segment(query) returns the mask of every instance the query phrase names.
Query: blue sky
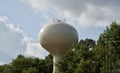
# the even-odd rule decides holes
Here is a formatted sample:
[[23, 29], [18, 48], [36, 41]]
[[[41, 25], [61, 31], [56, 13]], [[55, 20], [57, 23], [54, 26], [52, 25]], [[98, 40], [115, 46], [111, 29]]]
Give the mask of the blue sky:
[[[28, 8], [30, 7], [26, 5], [26, 4], [19, 0], [10, 0], [12, 1], [6, 0], [1, 0], [0, 5], [0, 15], [3, 16], [7, 16], [9, 20], [13, 23], [14, 23], [14, 25], [19, 27], [20, 28], [24, 31], [25, 34], [26, 32], [26, 35], [30, 36], [35, 39], [37, 36], [40, 26], [41, 23], [45, 22], [45, 20], [41, 18], [39, 14], [35, 13], [33, 13], [35, 12], [31, 10], [33, 9]], [[44, 21], [41, 21], [42, 20]]]
[[110, 24], [111, 22], [115, 20], [118, 22], [119, 22], [120, 18], [120, 9], [119, 11], [120, 3], [119, 5], [120, 1], [118, 0], [84, 0], [0, 0], [0, 45], [0, 64], [10, 63], [18, 54], [22, 54], [26, 56], [33, 56], [41, 58], [43, 58], [49, 53], [43, 49], [39, 44], [38, 39], [38, 34], [41, 28], [46, 24], [50, 22], [52, 22], [53, 19], [57, 19], [58, 18], [67, 20], [64, 22], [68, 23], [74, 27], [75, 27], [78, 32], [79, 36], [79, 39], [82, 39], [91, 38], [95, 40], [97, 40], [99, 37], [100, 33], [102, 33], [106, 26]]

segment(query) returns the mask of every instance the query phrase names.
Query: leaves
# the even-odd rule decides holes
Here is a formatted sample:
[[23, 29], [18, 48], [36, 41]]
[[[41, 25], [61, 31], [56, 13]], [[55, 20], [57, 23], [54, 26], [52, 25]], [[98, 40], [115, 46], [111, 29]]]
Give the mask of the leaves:
[[16, 59], [12, 59], [14, 60], [9, 64], [3, 65], [0, 66], [0, 73], [52, 73], [52, 67], [53, 69], [52, 64], [53, 64], [52, 61], [52, 57], [53, 56], [49, 55], [44, 59], [42, 59], [31, 57], [25, 57], [22, 55], [18, 55]]
[[[114, 21], [110, 26], [107, 26], [103, 33], [102, 32], [97, 42], [97, 44], [95, 44], [95, 41], [91, 39], [80, 40], [78, 44], [75, 45], [66, 53], [61, 62], [60, 62], [56, 65], [60, 68], [59, 69], [58, 73], [106, 73], [107, 70], [107, 73], [120, 73], [120, 25], [118, 24]], [[107, 59], [106, 57], [107, 55]]]
[[[93, 48], [94, 48], [95, 42], [94, 41], [90, 39], [85, 39], [87, 40], [81, 40], [78, 44], [73, 47], [67, 52], [63, 58], [64, 59], [60, 62], [59, 63], [57, 66], [59, 67], [59, 69], [58, 73], [94, 73], [90, 70], [92, 69], [94, 64], [93, 65], [94, 58], [94, 54], [93, 50], [88, 49], [92, 47]], [[89, 45], [92, 43], [94, 45]]]

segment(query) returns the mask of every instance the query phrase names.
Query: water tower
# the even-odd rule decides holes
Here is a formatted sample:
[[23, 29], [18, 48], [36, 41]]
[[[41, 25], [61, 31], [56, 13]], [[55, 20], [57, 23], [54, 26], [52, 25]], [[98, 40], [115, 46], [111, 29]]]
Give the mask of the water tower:
[[53, 64], [54, 62], [53, 69], [53, 73], [55, 73], [57, 69], [55, 65], [58, 61], [60, 61], [61, 58], [67, 50], [67, 49], [71, 47], [71, 45], [78, 42], [78, 35], [76, 30], [70, 25], [60, 20], [55, 20], [57, 21], [53, 21], [53, 22], [46, 25], [40, 30], [39, 37], [39, 41], [42, 47], [52, 54], [53, 56]]

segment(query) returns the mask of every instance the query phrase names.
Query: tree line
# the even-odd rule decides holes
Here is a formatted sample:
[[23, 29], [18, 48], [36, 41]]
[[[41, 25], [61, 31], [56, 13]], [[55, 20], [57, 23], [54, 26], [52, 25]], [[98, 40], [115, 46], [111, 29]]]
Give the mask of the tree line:
[[69, 50], [64, 56], [61, 62], [60, 61], [57, 65], [59, 68], [57, 73], [120, 73], [120, 24], [119, 24], [114, 21], [115, 22], [112, 22], [110, 26], [107, 26], [103, 33], [100, 34], [99, 39], [95, 42], [94, 40], [90, 39], [80, 40], [78, 44], [76, 44], [72, 47]]
[[19, 54], [15, 60], [14, 58], [10, 64], [1, 65], [0, 68], [0, 73], [52, 73], [52, 70], [53, 66], [52, 68], [53, 64], [52, 57], [53, 56], [49, 55], [44, 59], [40, 59], [35, 57], [26, 57], [20, 54], [20, 56]]

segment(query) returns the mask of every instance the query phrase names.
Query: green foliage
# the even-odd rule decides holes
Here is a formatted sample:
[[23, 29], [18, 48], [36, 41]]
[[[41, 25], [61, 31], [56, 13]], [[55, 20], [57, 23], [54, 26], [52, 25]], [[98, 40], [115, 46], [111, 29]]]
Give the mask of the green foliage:
[[87, 40], [82, 40], [77, 44], [70, 49], [69, 50], [65, 55], [63, 58], [63, 60], [56, 65], [59, 67], [58, 71], [59, 69], [58, 73], [93, 73], [94, 71], [94, 50], [93, 50], [95, 45], [95, 41], [94, 41], [90, 39], [85, 39]]
[[35, 68], [30, 68], [26, 70], [22, 70], [24, 71], [21, 73], [39, 73], [37, 69]]
[[[115, 23], [117, 22], [111, 22], [113, 23], [109, 26], [107, 26], [103, 33], [102, 32], [98, 40], [96, 46], [95, 43], [93, 40], [89, 39], [84, 40], [80, 40], [80, 42], [72, 47], [65, 55], [62, 60], [63, 61], [61, 61], [57, 64], [58, 68], [58, 72], [56, 73], [120, 73], [120, 24]], [[91, 48], [91, 47], [89, 46], [91, 42], [92, 42], [92, 49], [88, 49]]]
[[18, 55], [16, 59], [13, 59], [11, 63], [10, 64], [2, 65], [0, 67], [0, 73], [52, 73], [52, 67], [53, 69], [52, 65], [53, 61], [52, 63], [52, 57], [53, 56], [49, 55], [44, 59], [42, 59], [31, 57], [25, 57], [22, 55]]
[[105, 72], [112, 73], [119, 73], [120, 71], [119, 72], [120, 68], [119, 70], [120, 66], [120, 25], [115, 22], [111, 22], [113, 23], [105, 29], [107, 30], [103, 30], [105, 31], [100, 35], [100, 38], [99, 38], [96, 46], [95, 55], [98, 62], [100, 66], [99, 68], [101, 72], [102, 73], [107, 73]]

